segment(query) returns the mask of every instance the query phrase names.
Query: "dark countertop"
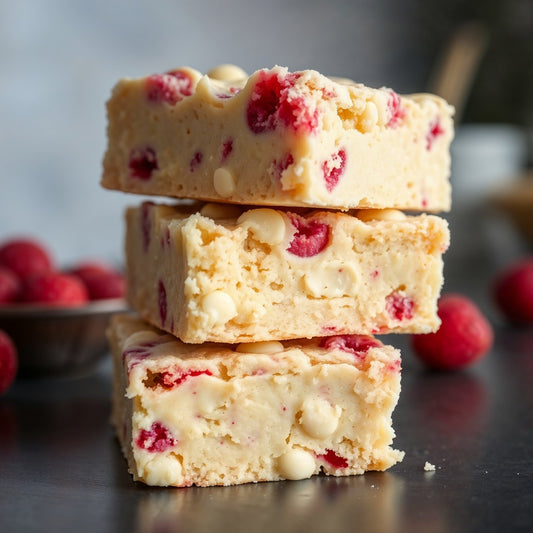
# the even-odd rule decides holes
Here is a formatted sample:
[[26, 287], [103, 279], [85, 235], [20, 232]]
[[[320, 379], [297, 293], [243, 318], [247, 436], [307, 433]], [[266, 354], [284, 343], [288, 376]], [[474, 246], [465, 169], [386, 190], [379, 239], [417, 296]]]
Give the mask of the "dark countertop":
[[[90, 376], [73, 379], [19, 380], [0, 402], [0, 532], [54, 531], [145, 532], [154, 533], [191, 531], [346, 531], [352, 527], [359, 532], [474, 531], [532, 531], [533, 522], [533, 330], [497, 329], [495, 348], [486, 359], [466, 372], [447, 374], [426, 373], [413, 359], [404, 337], [397, 336], [392, 343], [402, 347], [404, 354], [403, 390], [394, 417], [397, 447], [407, 452], [404, 461], [387, 472], [347, 478], [319, 477], [297, 482], [266, 483], [227, 487], [172, 489], [150, 488], [131, 480], [109, 424], [111, 375], [107, 361]], [[424, 472], [426, 460], [436, 466], [436, 472]]]
[[[111, 379], [109, 360], [84, 378], [18, 380], [6, 396], [0, 398], [0, 532], [122, 532], [163, 533], [193, 531], [300, 532], [498, 532], [533, 531], [533, 328], [520, 329], [496, 325], [495, 346], [485, 359], [473, 367], [458, 373], [427, 373], [411, 354], [407, 336], [396, 335], [384, 340], [400, 348], [403, 354], [403, 380], [401, 397], [393, 418], [397, 436], [394, 446], [407, 452], [404, 461], [386, 472], [343, 478], [317, 477], [304, 481], [252, 484], [230, 487], [169, 489], [148, 487], [132, 481], [109, 422]], [[446, 289], [470, 293], [483, 306], [487, 306], [488, 263], [476, 263], [484, 267], [484, 276], [465, 277], [464, 268], [448, 268]], [[435, 472], [424, 472], [426, 460], [436, 466]]]

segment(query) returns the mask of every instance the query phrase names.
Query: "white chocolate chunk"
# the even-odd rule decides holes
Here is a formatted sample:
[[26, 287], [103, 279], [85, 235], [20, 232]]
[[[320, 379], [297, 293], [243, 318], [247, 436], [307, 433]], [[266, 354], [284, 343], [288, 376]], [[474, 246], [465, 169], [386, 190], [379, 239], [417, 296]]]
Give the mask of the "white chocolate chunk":
[[297, 480], [309, 478], [314, 473], [316, 466], [315, 459], [312, 454], [300, 448], [293, 448], [282, 455], [279, 459], [279, 470], [282, 477], [291, 480]]
[[207, 74], [210, 78], [223, 81], [232, 81], [241, 80], [248, 77], [248, 74], [241, 68], [235, 65], [231, 64], [222, 64], [216, 66], [210, 70], [209, 70]]
[[258, 341], [260, 342], [241, 343], [236, 347], [236, 351], [242, 353], [268, 354], [277, 353], [283, 351], [284, 347], [282, 343], [278, 341]]
[[237, 313], [236, 305], [230, 295], [223, 291], [218, 290], [204, 296], [202, 300], [202, 309], [209, 317], [211, 322], [216, 325], [224, 324], [234, 317]]
[[334, 433], [337, 428], [339, 419], [342, 412], [341, 408], [337, 406], [333, 406], [326, 400], [318, 398], [309, 398], [304, 401], [299, 422], [303, 430], [310, 436], [317, 439], [322, 439], [327, 437]]
[[406, 219], [406, 215], [402, 211], [395, 209], [368, 209], [364, 210], [359, 210], [356, 217], [365, 222], [373, 220], [386, 221], [401, 221]]
[[238, 224], [248, 227], [256, 239], [263, 243], [271, 245], [279, 244], [285, 238], [286, 226], [283, 216], [277, 211], [267, 208], [261, 208], [244, 212], [237, 220]]
[[235, 191], [236, 185], [234, 175], [230, 171], [222, 167], [220, 167], [215, 170], [213, 177], [213, 183], [215, 190], [220, 196], [225, 198], [230, 196]]
[[144, 466], [144, 468], [140, 475], [144, 482], [149, 485], [154, 485], [171, 486], [179, 483], [183, 475], [181, 465], [176, 459], [175, 457], [167, 455], [154, 455]]
[[304, 276], [304, 284], [309, 294], [316, 298], [328, 298], [345, 296], [354, 294], [357, 280], [357, 275], [355, 269], [350, 265], [339, 262], [335, 262], [326, 265], [322, 268], [307, 272]]

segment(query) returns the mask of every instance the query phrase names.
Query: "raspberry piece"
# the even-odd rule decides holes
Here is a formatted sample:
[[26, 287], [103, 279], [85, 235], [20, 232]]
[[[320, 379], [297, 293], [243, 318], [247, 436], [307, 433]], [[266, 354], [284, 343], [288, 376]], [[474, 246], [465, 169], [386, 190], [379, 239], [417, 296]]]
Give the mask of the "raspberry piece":
[[233, 150], [233, 139], [230, 138], [223, 142], [221, 152], [221, 162], [225, 162], [226, 160], [232, 152]]
[[470, 365], [483, 357], [491, 347], [493, 342], [493, 331], [490, 324], [473, 301], [459, 294], [449, 294], [441, 297], [438, 303], [438, 314], [441, 320], [440, 328], [435, 333], [412, 335], [412, 344], [415, 354], [430, 368], [441, 370], [454, 370]]
[[0, 396], [8, 390], [14, 381], [18, 370], [18, 354], [12, 340], [8, 334], [2, 330], [0, 330]]
[[398, 127], [406, 114], [406, 109], [402, 105], [401, 98], [395, 91], [389, 91], [389, 98], [387, 104], [390, 116], [387, 126], [394, 128]]
[[159, 422], [154, 422], [149, 430], [141, 429], [136, 440], [136, 445], [141, 448], [150, 452], [163, 452], [177, 445], [177, 441], [166, 426]]
[[440, 121], [439, 116], [430, 123], [429, 128], [426, 134], [426, 149], [429, 151], [432, 147], [435, 140], [439, 137], [444, 134], [445, 131]]
[[158, 164], [155, 150], [150, 147], [144, 147], [142, 148], [136, 148], [132, 150], [130, 154], [128, 166], [130, 170], [130, 176], [143, 180], [149, 180], [155, 170], [158, 170]]
[[183, 371], [180, 369], [175, 369], [172, 371], [160, 372], [153, 375], [152, 378], [152, 383], [156, 386], [160, 386], [165, 389], [172, 389], [184, 383], [188, 378], [203, 375], [207, 375], [212, 376], [212, 372], [209, 370], [193, 370]]
[[413, 319], [414, 309], [414, 302], [412, 298], [404, 295], [397, 291], [396, 291], [387, 296], [386, 301], [386, 309], [390, 316], [399, 321], [408, 320]]
[[333, 154], [331, 158], [322, 163], [322, 169], [327, 191], [330, 192], [337, 186], [340, 178], [344, 172], [346, 163], [346, 153], [344, 149], [340, 149], [336, 154]]
[[10, 270], [23, 280], [32, 275], [50, 271], [53, 267], [51, 256], [44, 246], [35, 240], [27, 239], [14, 239], [3, 244], [0, 248], [0, 265]]
[[161, 325], [164, 326], [167, 316], [167, 301], [166, 290], [163, 282], [160, 280], [158, 284], [158, 302]]
[[147, 96], [149, 100], [158, 103], [165, 102], [171, 105], [175, 104], [186, 96], [190, 96], [193, 91], [193, 82], [190, 76], [185, 72], [179, 69], [162, 74], [156, 74], [148, 77], [146, 82], [147, 86]]
[[272, 131], [279, 125], [290, 127], [297, 132], [311, 132], [315, 130], [318, 124], [318, 111], [311, 112], [303, 96], [290, 94], [290, 90], [300, 75], [296, 73], [290, 73], [281, 78], [275, 73], [261, 71], [258, 76], [258, 80], [252, 91], [246, 111], [247, 122], [251, 131], [256, 134]]
[[287, 249], [291, 253], [300, 257], [311, 257], [316, 255], [323, 251], [329, 243], [330, 237], [330, 229], [329, 225], [312, 219], [308, 220], [301, 216], [291, 213], [287, 213], [296, 231]]
[[372, 347], [377, 347], [382, 346], [381, 342], [373, 337], [368, 335], [339, 335], [321, 339], [320, 346], [328, 350], [338, 349], [342, 351], [351, 353], [359, 357], [364, 357], [364, 354]]
[[505, 317], [511, 322], [519, 324], [533, 324], [533, 257], [528, 257], [511, 263], [496, 276], [493, 286], [493, 297], [496, 304]]
[[326, 449], [326, 453], [318, 455], [318, 458], [326, 462], [331, 466], [336, 469], [344, 468], [348, 467], [348, 461], [343, 457], [339, 455], [334, 451], [330, 449]]
[[203, 157], [203, 153], [198, 151], [194, 153], [194, 154], [190, 161], [189, 166], [190, 172], [194, 172], [197, 167], [202, 163]]
[[10, 270], [0, 266], [0, 304], [3, 304], [13, 302], [19, 299], [22, 285], [19, 277]]
[[21, 300], [30, 303], [39, 303], [53, 305], [78, 306], [85, 304], [88, 300], [88, 293], [82, 281], [78, 278], [72, 275], [55, 272], [49, 272], [36, 275], [26, 280], [23, 287]]

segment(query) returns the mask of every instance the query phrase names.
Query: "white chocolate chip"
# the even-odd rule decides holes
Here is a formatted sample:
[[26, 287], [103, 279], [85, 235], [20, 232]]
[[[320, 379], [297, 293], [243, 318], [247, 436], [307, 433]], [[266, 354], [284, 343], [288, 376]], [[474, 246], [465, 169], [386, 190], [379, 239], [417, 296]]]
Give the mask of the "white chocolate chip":
[[318, 439], [322, 439], [328, 437], [337, 429], [338, 423], [342, 410], [339, 406], [332, 406], [327, 400], [316, 398], [311, 398], [304, 401], [301, 412], [301, 416], [299, 422], [305, 432], [311, 437]]
[[309, 478], [314, 474], [316, 467], [315, 459], [312, 454], [300, 448], [293, 448], [280, 456], [278, 465], [281, 476], [285, 479], [293, 480], [297, 480]]
[[223, 325], [236, 315], [237, 313], [236, 305], [230, 295], [225, 292], [220, 290], [216, 290], [204, 296], [201, 303], [202, 310], [208, 315], [211, 322], [215, 325]]
[[323, 267], [312, 270], [306, 273], [303, 278], [304, 284], [310, 295], [316, 298], [326, 297], [328, 298], [345, 296], [355, 293], [357, 278], [356, 271], [352, 265], [339, 262], [332, 262]]
[[284, 347], [282, 343], [278, 341], [258, 341], [260, 342], [241, 343], [236, 347], [236, 351], [242, 353], [267, 354], [278, 353], [283, 351]]
[[227, 204], [208, 203], [204, 205], [200, 211], [200, 215], [210, 218], [214, 220], [223, 219], [233, 219], [238, 217], [241, 212], [241, 209], [235, 205]]
[[225, 198], [231, 196], [235, 190], [236, 186], [235, 179], [232, 173], [226, 168], [220, 167], [215, 170], [213, 177], [213, 183], [215, 190], [220, 196]]
[[235, 65], [231, 64], [221, 64], [211, 69], [207, 74], [212, 79], [231, 82], [232, 81], [241, 80], [248, 77], [247, 73], [241, 68]]
[[183, 483], [183, 471], [182, 466], [178, 459], [172, 455], [166, 455], [158, 454], [153, 456], [144, 466], [144, 471], [140, 472], [142, 478], [143, 478], [147, 485], [160, 486], [168, 486], [172, 485], [179, 486]]
[[248, 228], [257, 240], [263, 243], [271, 245], [279, 244], [285, 238], [286, 226], [283, 216], [278, 212], [272, 209], [266, 208], [260, 208], [247, 211], [241, 215], [237, 221], [241, 225]]
[[365, 209], [357, 211], [357, 217], [364, 222], [367, 222], [372, 220], [387, 221], [401, 221], [406, 219], [406, 215], [402, 211], [395, 209]]
[[364, 133], [368, 132], [372, 130], [376, 127], [378, 120], [378, 111], [376, 106], [372, 101], [368, 101], [363, 112], [360, 117], [359, 125], [359, 129]]

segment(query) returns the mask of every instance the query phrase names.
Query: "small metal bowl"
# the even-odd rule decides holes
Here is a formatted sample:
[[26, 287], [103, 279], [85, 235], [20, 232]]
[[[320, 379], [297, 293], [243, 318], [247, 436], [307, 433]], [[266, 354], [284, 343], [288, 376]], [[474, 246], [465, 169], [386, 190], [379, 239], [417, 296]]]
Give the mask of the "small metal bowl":
[[0, 328], [10, 335], [17, 349], [19, 361], [19, 375], [36, 377], [84, 374], [94, 368], [109, 352], [108, 344], [105, 332], [111, 315], [128, 309], [123, 299], [111, 299], [92, 302], [81, 307], [55, 307], [30, 304], [18, 304], [0, 307]]

